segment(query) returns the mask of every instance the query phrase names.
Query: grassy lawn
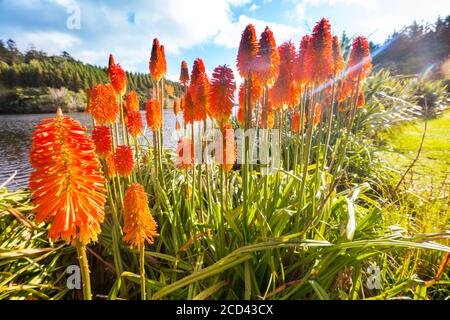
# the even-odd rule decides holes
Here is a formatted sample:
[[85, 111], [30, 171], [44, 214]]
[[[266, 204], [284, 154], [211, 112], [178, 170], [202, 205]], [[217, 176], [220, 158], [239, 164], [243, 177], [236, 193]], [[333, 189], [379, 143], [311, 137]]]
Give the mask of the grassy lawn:
[[[429, 120], [425, 140], [420, 156], [413, 169], [412, 174], [407, 177], [408, 181], [413, 182], [414, 187], [420, 189], [437, 188], [448, 189], [443, 187], [449, 187], [450, 183], [450, 113], [449, 111], [437, 119]], [[416, 156], [420, 145], [424, 129], [424, 121], [417, 121], [416, 123], [403, 126], [398, 129], [386, 137], [387, 141], [388, 150], [382, 152], [389, 164], [395, 169], [404, 172]]]

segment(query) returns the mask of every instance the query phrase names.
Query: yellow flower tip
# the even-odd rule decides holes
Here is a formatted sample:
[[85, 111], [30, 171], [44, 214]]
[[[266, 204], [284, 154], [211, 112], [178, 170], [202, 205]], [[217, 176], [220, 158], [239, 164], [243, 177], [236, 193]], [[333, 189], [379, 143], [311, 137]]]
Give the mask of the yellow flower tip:
[[154, 238], [159, 235], [157, 232], [157, 224], [152, 215], [148, 203], [148, 197], [142, 185], [137, 183], [135, 184], [131, 184], [126, 191], [124, 201], [124, 225], [123, 230], [125, 235], [122, 239], [132, 247], [136, 247], [139, 249], [144, 245], [146, 241], [150, 244], [154, 244]]

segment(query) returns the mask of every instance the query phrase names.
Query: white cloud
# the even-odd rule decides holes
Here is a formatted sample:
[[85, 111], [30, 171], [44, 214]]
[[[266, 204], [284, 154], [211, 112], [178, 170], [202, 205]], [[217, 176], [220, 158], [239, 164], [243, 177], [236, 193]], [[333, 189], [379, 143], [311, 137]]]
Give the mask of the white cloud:
[[218, 34], [214, 38], [213, 43], [230, 48], [235, 48], [239, 46], [239, 44], [242, 32], [249, 23], [251, 23], [255, 26], [256, 32], [258, 37], [267, 25], [273, 32], [277, 43], [280, 44], [284, 41], [291, 39], [298, 40], [301, 32], [301, 28], [276, 23], [268, 22], [252, 18], [242, 14], [237, 21], [229, 24], [222, 27]]
[[27, 32], [22, 34], [17, 40], [17, 44], [20, 48], [24, 48], [30, 45], [33, 45], [40, 49], [43, 41], [44, 41], [47, 48], [46, 51], [51, 54], [58, 54], [62, 52], [60, 51], [66, 50], [66, 51], [81, 43], [80, 39], [72, 35], [64, 33], [58, 32]]
[[260, 6], [254, 3], [247, 9], [249, 12], [253, 12], [260, 8]]

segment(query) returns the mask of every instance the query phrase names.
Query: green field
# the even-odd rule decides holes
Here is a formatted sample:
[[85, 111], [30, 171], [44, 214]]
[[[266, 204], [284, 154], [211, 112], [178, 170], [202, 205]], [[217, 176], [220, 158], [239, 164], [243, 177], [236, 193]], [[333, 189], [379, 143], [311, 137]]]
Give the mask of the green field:
[[[450, 112], [446, 112], [442, 117], [428, 121], [426, 134], [423, 146], [420, 155], [411, 172], [407, 177], [407, 181], [412, 182], [415, 188], [422, 189], [431, 187], [437, 189], [448, 191], [450, 171]], [[412, 162], [416, 156], [418, 152], [424, 131], [425, 125], [425, 121], [419, 121], [397, 128], [386, 137], [388, 150], [383, 152], [383, 154], [390, 165], [396, 170], [404, 172]]]

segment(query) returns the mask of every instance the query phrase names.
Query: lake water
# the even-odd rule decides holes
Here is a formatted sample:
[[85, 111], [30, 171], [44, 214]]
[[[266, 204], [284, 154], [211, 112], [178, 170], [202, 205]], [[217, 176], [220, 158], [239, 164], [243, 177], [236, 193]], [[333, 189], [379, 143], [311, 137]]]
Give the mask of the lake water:
[[[25, 115], [0, 115], [0, 185], [2, 184], [17, 171], [17, 173], [12, 181], [7, 184], [8, 189], [12, 190], [28, 186], [28, 177], [31, 171], [29, 160], [29, 154], [31, 143], [31, 138], [36, 126], [42, 119], [53, 117], [55, 114], [27, 114]], [[175, 117], [172, 110], [164, 110], [164, 148], [172, 148], [176, 145], [177, 137], [175, 127]], [[88, 127], [89, 133], [91, 128], [91, 118], [89, 114], [83, 113], [73, 113], [68, 115], [77, 120], [82, 124]], [[145, 125], [145, 115], [142, 111], [143, 121]], [[145, 135], [151, 136], [148, 129]]]

